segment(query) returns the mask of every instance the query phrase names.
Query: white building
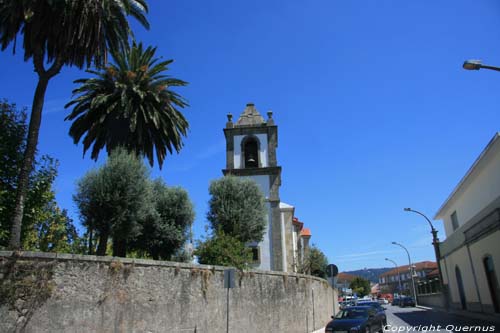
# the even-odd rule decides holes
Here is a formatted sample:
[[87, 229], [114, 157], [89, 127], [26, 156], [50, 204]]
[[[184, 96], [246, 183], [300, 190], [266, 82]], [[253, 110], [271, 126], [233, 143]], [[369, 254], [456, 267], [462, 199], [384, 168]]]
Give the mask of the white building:
[[494, 314], [496, 317], [500, 312], [500, 160], [500, 136], [498, 132], [477, 159], [433, 218], [443, 220], [447, 239], [440, 245], [441, 253], [441, 265], [444, 283], [448, 285], [448, 299], [450, 306], [454, 309]]

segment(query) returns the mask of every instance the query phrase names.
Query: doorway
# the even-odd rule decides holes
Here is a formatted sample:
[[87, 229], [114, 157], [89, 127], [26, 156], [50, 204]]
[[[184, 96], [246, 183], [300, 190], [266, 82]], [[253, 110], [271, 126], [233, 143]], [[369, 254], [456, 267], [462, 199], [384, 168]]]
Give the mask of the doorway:
[[500, 287], [496, 273], [494, 268], [493, 261], [492, 257], [488, 255], [483, 260], [483, 262], [488, 283], [490, 293], [495, 313], [500, 313], [500, 307], [499, 303], [500, 295]]
[[462, 310], [466, 310], [467, 308], [466, 303], [465, 290], [464, 292], [463, 282], [460, 270], [458, 266], [457, 265], [455, 269], [457, 284], [458, 290], [460, 298], [461, 308]]

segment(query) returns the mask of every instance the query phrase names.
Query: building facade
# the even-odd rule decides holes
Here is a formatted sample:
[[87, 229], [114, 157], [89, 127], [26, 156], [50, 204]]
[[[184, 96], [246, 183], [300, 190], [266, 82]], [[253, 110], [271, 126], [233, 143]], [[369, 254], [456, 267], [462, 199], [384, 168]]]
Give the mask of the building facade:
[[[384, 273], [379, 276], [379, 287], [380, 293], [412, 295], [412, 278], [408, 264], [404, 266], [399, 266], [391, 270]], [[415, 287], [420, 289], [419, 286], [429, 283], [433, 283], [433, 288], [437, 290], [440, 281], [435, 281], [433, 276], [429, 274], [437, 269], [437, 265], [435, 262], [427, 261], [414, 263], [412, 264], [415, 284]], [[421, 294], [423, 290], [417, 290], [417, 294]]]
[[444, 283], [448, 290], [448, 304], [454, 309], [487, 313], [499, 316], [500, 312], [500, 163], [500, 136], [498, 132], [489, 143], [438, 211], [434, 218], [443, 221], [447, 238], [440, 244], [441, 260], [440, 260]]
[[295, 208], [291, 205], [281, 202], [279, 192], [281, 184], [281, 166], [278, 165], [276, 153], [278, 145], [278, 129], [272, 117], [272, 111], [267, 113], [268, 119], [264, 120], [253, 104], [249, 103], [235, 123], [230, 113], [224, 131], [226, 142], [226, 167], [223, 171], [224, 176], [229, 175], [251, 178], [258, 184], [265, 197], [268, 211], [266, 232], [263, 241], [246, 244], [253, 249], [254, 256], [254, 267], [259, 269], [289, 272], [298, 272], [307, 254], [311, 232], [294, 216]]

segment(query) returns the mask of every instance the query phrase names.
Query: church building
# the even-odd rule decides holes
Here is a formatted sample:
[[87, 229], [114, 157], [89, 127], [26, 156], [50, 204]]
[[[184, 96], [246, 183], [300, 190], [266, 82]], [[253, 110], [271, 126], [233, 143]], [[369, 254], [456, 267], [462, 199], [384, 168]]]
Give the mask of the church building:
[[237, 121], [233, 123], [232, 115], [228, 114], [228, 120], [224, 129], [226, 141], [226, 167], [223, 171], [223, 175], [230, 175], [251, 178], [259, 185], [265, 197], [268, 210], [266, 231], [263, 241], [247, 244], [252, 250], [254, 261], [253, 265], [256, 269], [290, 272], [299, 272], [309, 249], [311, 233], [294, 215], [295, 208], [291, 205], [281, 202], [279, 190], [281, 185], [281, 166], [277, 164], [278, 129], [274, 122], [271, 111], [267, 112], [267, 121], [260, 115], [253, 104], [249, 103]]

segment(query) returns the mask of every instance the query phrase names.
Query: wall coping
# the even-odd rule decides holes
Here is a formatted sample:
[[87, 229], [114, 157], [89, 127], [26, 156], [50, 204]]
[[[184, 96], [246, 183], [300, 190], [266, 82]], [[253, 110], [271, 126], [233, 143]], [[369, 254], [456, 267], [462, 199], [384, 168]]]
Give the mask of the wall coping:
[[[106, 256], [86, 255], [63, 253], [44, 252], [22, 251], [0, 251], [0, 258], [40, 259], [45, 260], [70, 261], [83, 262], [90, 262], [109, 263], [118, 261], [124, 264], [132, 264], [136, 266], [155, 267], [163, 267], [187, 269], [202, 269], [219, 271], [223, 271], [229, 269], [237, 269], [232, 267], [184, 263], [146, 259], [130, 258]], [[326, 283], [327, 285], [331, 287], [326, 279], [304, 274], [293, 273], [274, 271], [268, 271], [262, 270], [250, 269], [243, 272], [250, 272], [255, 274], [294, 277], [308, 279]]]

